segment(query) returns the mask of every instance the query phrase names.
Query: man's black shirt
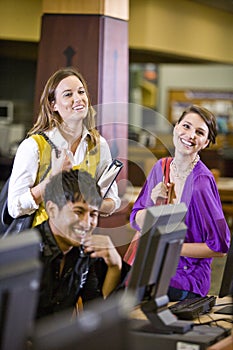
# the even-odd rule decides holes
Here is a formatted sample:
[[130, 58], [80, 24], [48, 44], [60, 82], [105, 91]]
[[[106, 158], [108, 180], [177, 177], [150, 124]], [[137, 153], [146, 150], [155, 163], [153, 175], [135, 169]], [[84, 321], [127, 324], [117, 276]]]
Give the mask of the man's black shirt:
[[[107, 266], [105, 262], [102, 258], [92, 258], [88, 255], [80, 257], [80, 247], [73, 247], [65, 256], [65, 262], [61, 274], [60, 271], [61, 262], [64, 256], [62, 252], [57, 244], [49, 226], [48, 221], [46, 221], [35, 227], [41, 235], [41, 254], [40, 258], [43, 265], [43, 271], [41, 281], [37, 313], [36, 317], [39, 318], [46, 315], [61, 311], [67, 308], [74, 307], [79, 297], [82, 297], [83, 305], [88, 301], [102, 296], [102, 288], [107, 270]], [[122, 281], [130, 268], [127, 264], [123, 263], [124, 268], [122, 270]]]

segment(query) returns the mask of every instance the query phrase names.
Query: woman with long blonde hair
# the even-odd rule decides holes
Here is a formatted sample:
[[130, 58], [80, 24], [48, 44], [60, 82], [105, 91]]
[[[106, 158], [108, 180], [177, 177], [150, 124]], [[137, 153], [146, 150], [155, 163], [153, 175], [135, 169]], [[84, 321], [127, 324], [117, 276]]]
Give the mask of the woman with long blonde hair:
[[[15, 157], [9, 185], [8, 198], [8, 211], [13, 218], [37, 211], [33, 226], [38, 224], [47, 219], [47, 215], [43, 206], [43, 200], [44, 190], [50, 176], [55, 174], [62, 170], [67, 170], [73, 168], [77, 168], [86, 170], [94, 177], [98, 179], [108, 164], [111, 163], [112, 159], [109, 147], [105, 139], [100, 135], [95, 126], [95, 112], [91, 104], [86, 82], [81, 74], [74, 67], [66, 67], [58, 70], [48, 79], [41, 96], [39, 114], [35, 123], [28, 133], [27, 137], [19, 146]], [[120, 200], [116, 183], [114, 183], [103, 202], [100, 211], [103, 215], [109, 215], [115, 211], [120, 205]], [[43, 181], [39, 182], [40, 178], [43, 174], [41, 169], [45, 170], [49, 163], [51, 164], [51, 169], [46, 177]], [[58, 150], [57, 157], [53, 150], [51, 153], [51, 145]]]

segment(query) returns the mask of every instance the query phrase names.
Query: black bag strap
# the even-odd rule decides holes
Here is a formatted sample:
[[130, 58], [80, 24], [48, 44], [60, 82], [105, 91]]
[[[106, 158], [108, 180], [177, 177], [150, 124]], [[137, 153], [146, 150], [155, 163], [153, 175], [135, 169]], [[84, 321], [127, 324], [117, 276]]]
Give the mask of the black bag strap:
[[[51, 148], [55, 150], [56, 155], [57, 159], [59, 157], [60, 153], [59, 149], [57, 147], [44, 132], [39, 132], [38, 134], [42, 136], [43, 136], [43, 137], [48, 143], [51, 147]], [[42, 177], [41, 176], [40, 182], [42, 182], [46, 177], [51, 168], [51, 160], [50, 158], [50, 163], [48, 167]]]
[[56, 157], [58, 158], [60, 153], [59, 149], [57, 147], [51, 140], [44, 132], [38, 132], [38, 134], [43, 136], [46, 141], [48, 142], [52, 149], [54, 149], [56, 153]]

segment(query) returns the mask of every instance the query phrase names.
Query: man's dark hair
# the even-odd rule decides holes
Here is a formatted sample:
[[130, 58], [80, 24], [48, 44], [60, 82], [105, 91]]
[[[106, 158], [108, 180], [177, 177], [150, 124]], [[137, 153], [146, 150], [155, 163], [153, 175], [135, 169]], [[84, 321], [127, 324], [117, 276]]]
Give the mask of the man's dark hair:
[[45, 204], [50, 200], [56, 204], [61, 210], [68, 201], [75, 202], [80, 201], [84, 201], [93, 206], [100, 208], [102, 201], [102, 199], [99, 186], [96, 184], [96, 180], [86, 171], [75, 169], [77, 170], [63, 171], [52, 177], [51, 178], [45, 189], [44, 200]]

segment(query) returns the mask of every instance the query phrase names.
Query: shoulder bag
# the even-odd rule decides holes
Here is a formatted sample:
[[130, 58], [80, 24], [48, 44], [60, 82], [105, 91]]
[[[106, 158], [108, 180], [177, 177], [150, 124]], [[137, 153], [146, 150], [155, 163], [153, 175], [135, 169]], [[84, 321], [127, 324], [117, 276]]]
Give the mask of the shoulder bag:
[[[14, 235], [19, 233], [27, 229], [32, 227], [32, 225], [36, 211], [29, 215], [25, 215], [15, 218], [13, 218], [9, 215], [8, 210], [7, 202], [8, 198], [8, 189], [10, 176], [5, 183], [1, 191], [0, 196], [0, 238], [5, 238], [8, 234]], [[38, 133], [48, 142], [52, 149], [55, 149], [57, 158], [59, 152], [57, 148], [53, 143], [47, 136], [47, 135], [42, 132]], [[51, 160], [49, 165], [42, 177], [41, 176], [40, 182], [44, 180], [51, 168]]]

